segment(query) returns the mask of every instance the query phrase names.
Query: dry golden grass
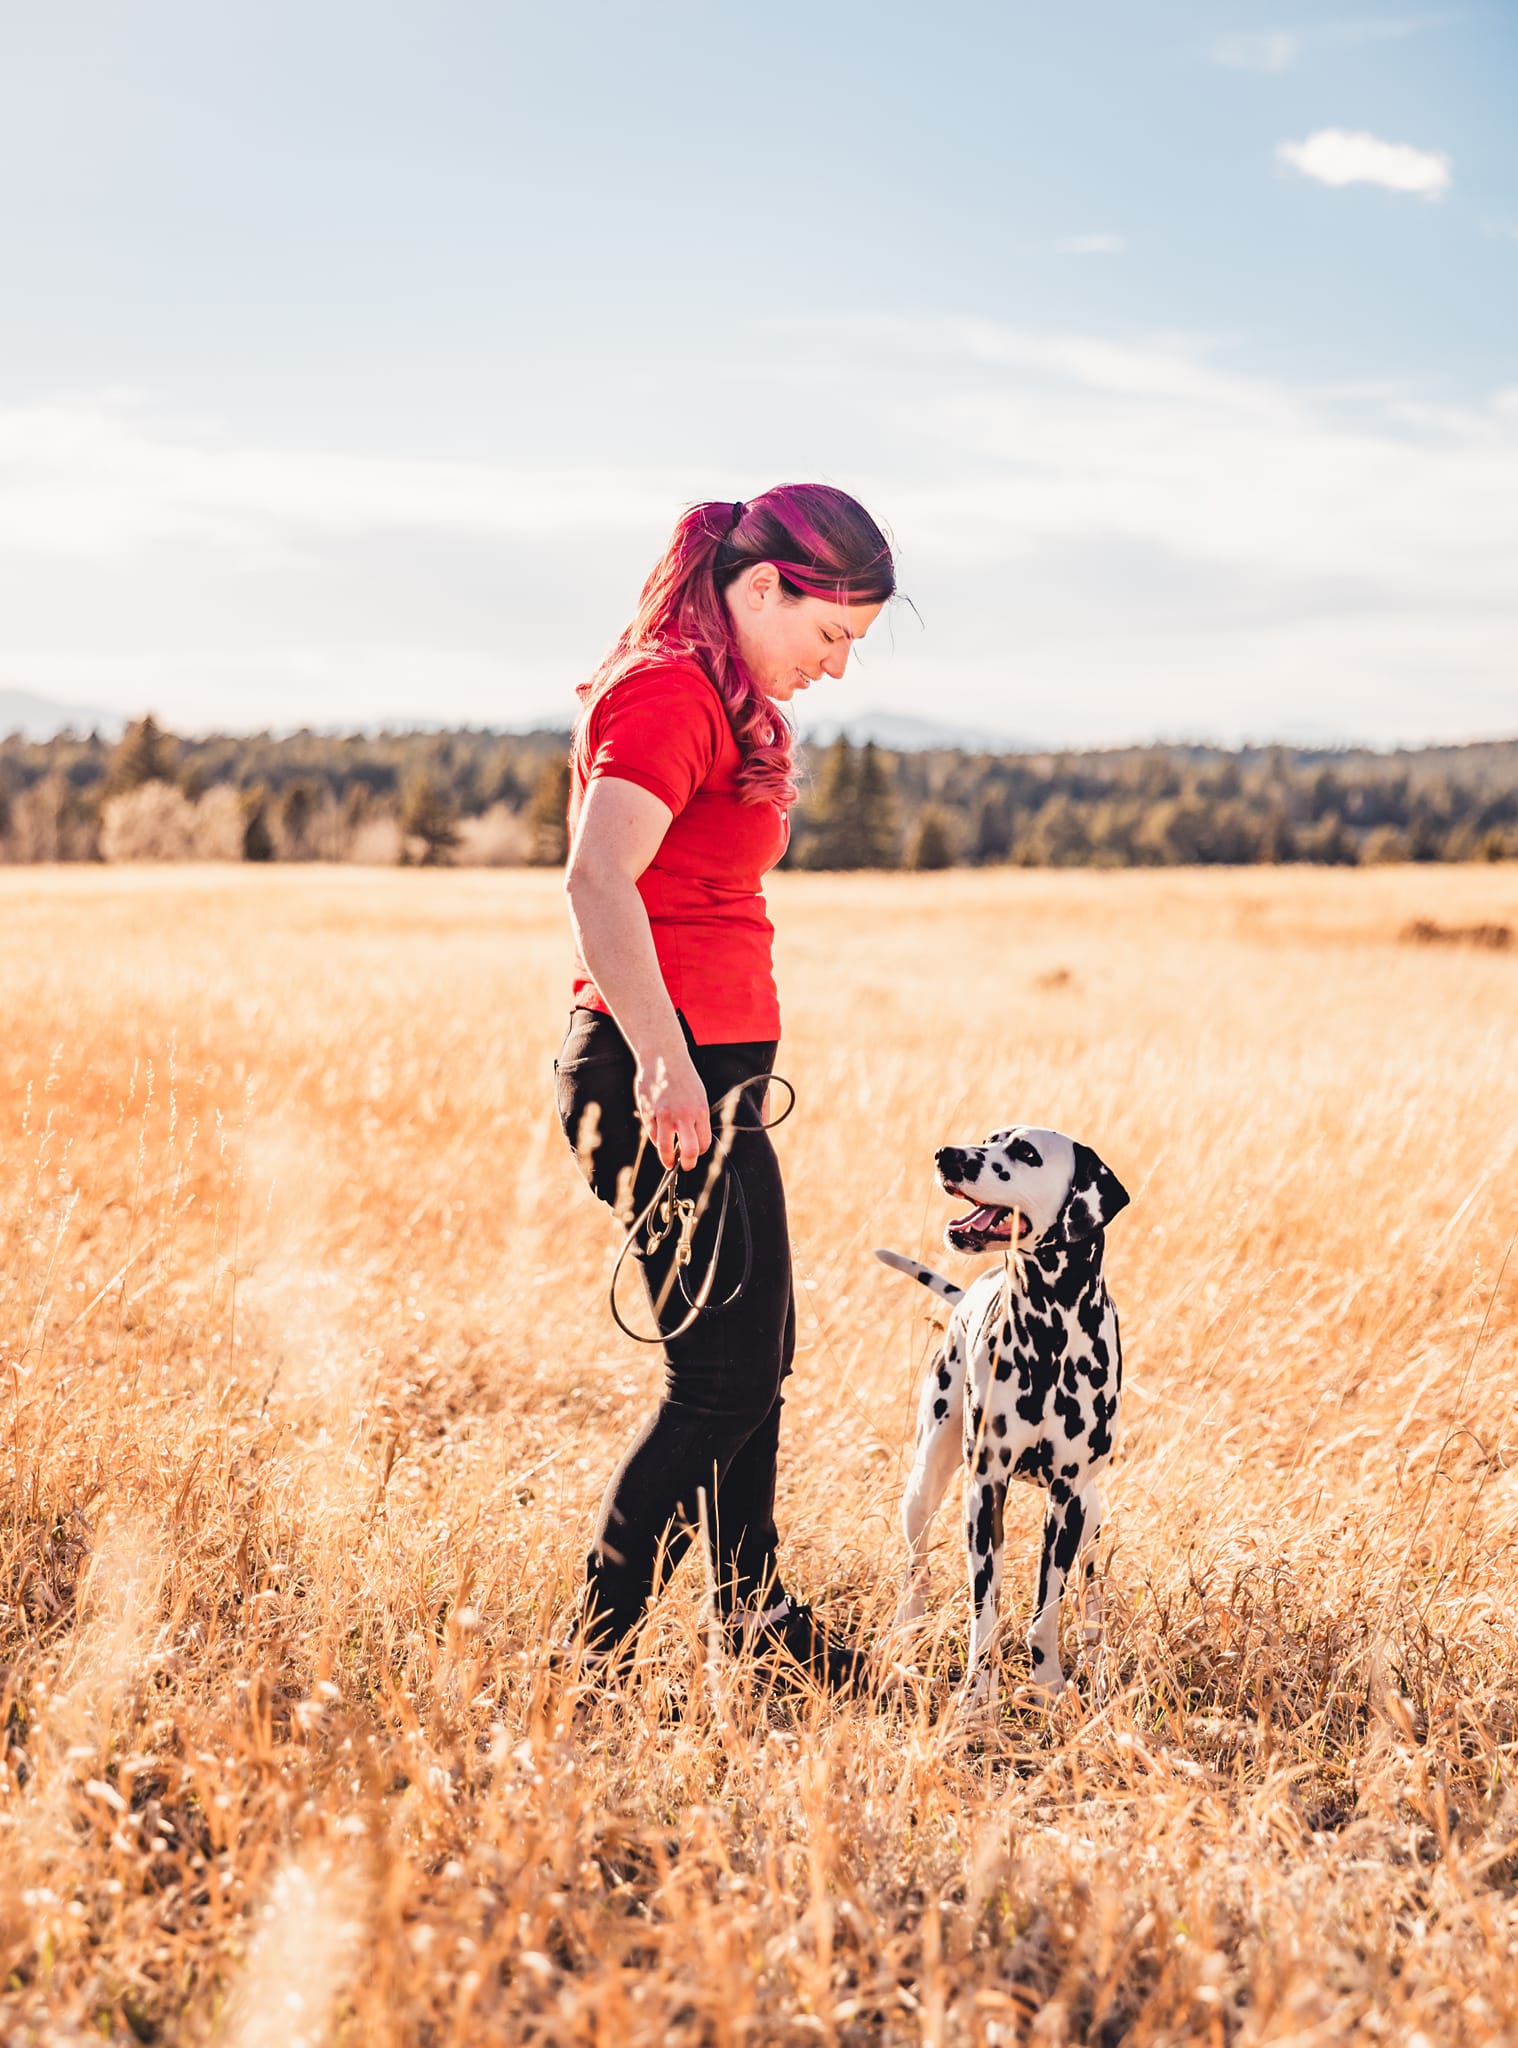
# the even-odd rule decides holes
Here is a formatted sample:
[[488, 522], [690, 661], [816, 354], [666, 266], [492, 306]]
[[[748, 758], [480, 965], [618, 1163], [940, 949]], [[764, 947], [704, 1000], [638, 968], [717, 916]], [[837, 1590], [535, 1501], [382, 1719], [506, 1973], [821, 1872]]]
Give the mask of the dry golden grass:
[[[932, 1304], [867, 1256], [873, 1243], [932, 1248], [949, 1207], [930, 1185], [932, 1147], [1012, 1118], [1059, 1124], [1096, 1143], [1135, 1193], [1108, 1246], [1130, 1377], [1108, 1529], [1109, 1682], [966, 1739], [934, 1686], [849, 1705], [755, 1697], [740, 1673], [701, 1682], [699, 1578], [687, 1567], [646, 1630], [641, 1670], [619, 1703], [573, 1705], [544, 1682], [542, 1647], [570, 1599], [603, 1475], [656, 1381], [605, 1315], [610, 1226], [580, 1186], [550, 1109], [568, 946], [554, 877], [480, 874], [19, 871], [3, 873], [0, 1650], [8, 1749], [0, 1800], [0, 2024], [5, 2042], [476, 2043], [1510, 2040], [1518, 2036], [1517, 1256], [1502, 1270], [1518, 1215], [1518, 958], [1397, 942], [1412, 918], [1458, 927], [1518, 920], [1518, 873], [1503, 869], [778, 879], [773, 895], [798, 1115], [782, 1135], [801, 1273], [801, 1349], [783, 1444], [782, 1523], [789, 1580], [872, 1637], [895, 1604], [898, 1501]], [[934, 1575], [946, 1657], [965, 1630], [956, 1517], [946, 1510]], [[1009, 1517], [1011, 1634], [1025, 1621], [1039, 1509], [1030, 1491]]]

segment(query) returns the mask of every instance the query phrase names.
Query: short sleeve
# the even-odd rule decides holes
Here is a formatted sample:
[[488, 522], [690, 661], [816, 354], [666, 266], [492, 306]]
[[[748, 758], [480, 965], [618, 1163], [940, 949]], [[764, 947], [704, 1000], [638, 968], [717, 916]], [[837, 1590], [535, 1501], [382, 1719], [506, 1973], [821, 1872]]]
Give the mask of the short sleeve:
[[712, 772], [728, 727], [715, 689], [700, 672], [685, 666], [661, 665], [635, 671], [613, 686], [596, 706], [589, 726], [590, 750], [585, 782], [603, 778], [626, 780], [646, 789], [678, 816]]

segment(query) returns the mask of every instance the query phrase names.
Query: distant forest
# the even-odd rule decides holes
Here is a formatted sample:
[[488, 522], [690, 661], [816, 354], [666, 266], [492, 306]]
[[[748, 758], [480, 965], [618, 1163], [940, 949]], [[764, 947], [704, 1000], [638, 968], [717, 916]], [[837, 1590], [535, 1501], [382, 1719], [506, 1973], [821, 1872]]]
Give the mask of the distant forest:
[[[1272, 747], [1235, 750], [1173, 745], [1056, 753], [991, 754], [947, 749], [894, 752], [841, 738], [823, 750], [802, 749], [802, 798], [794, 813], [789, 865], [826, 870], [997, 865], [1101, 867], [1518, 859], [1518, 740], [1385, 753]], [[566, 733], [422, 732], [176, 737], [147, 717], [114, 743], [94, 734], [0, 741], [0, 862], [182, 859], [553, 866], [565, 859]]]

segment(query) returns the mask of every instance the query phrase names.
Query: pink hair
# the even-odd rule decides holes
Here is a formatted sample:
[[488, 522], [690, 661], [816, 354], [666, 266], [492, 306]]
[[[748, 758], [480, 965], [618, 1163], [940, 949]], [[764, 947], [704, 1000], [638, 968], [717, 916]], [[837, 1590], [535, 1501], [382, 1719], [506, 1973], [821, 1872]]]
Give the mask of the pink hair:
[[678, 521], [668, 547], [643, 586], [637, 611], [594, 673], [577, 691], [582, 704], [573, 746], [579, 751], [593, 706], [631, 672], [662, 656], [695, 660], [718, 690], [744, 759], [738, 780], [745, 801], [770, 800], [787, 806], [795, 800], [791, 728], [778, 707], [749, 677], [740, 660], [723, 591], [744, 569], [769, 561], [780, 573], [781, 589], [793, 599], [807, 594], [849, 606], [886, 602], [896, 591], [890, 543], [858, 501], [829, 485], [778, 485], [747, 504], [716, 501], [695, 504]]

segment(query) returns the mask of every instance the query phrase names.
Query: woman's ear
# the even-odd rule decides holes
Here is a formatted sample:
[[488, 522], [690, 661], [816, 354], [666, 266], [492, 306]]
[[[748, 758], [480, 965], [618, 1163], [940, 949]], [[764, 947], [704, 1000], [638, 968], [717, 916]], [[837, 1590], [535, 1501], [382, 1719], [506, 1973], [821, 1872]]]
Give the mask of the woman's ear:
[[761, 562], [754, 565], [738, 579], [737, 587], [746, 608], [755, 613], [762, 611], [771, 600], [772, 594], [779, 589], [779, 573], [774, 564], [769, 562]]

